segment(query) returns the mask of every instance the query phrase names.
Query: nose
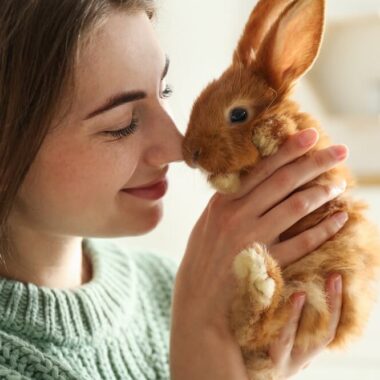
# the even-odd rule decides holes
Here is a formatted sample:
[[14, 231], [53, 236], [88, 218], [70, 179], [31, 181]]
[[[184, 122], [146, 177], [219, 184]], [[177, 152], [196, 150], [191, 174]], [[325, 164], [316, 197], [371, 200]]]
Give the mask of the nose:
[[198, 166], [198, 162], [200, 158], [202, 152], [202, 148], [195, 148], [191, 145], [185, 135], [183, 146], [182, 145], [183, 151], [183, 156], [187, 165], [191, 167], [192, 168], [197, 168]]
[[195, 163], [199, 160], [201, 153], [202, 149], [201, 148], [197, 148], [197, 149], [193, 151], [192, 158], [194, 163]]
[[176, 125], [167, 109], [160, 106], [157, 111], [157, 107], [151, 114], [152, 115], [151, 124], [155, 126], [149, 129], [149, 134], [145, 141], [146, 145], [144, 155], [145, 162], [152, 166], [163, 167], [171, 163], [183, 161], [182, 148], [183, 135], [178, 130]]

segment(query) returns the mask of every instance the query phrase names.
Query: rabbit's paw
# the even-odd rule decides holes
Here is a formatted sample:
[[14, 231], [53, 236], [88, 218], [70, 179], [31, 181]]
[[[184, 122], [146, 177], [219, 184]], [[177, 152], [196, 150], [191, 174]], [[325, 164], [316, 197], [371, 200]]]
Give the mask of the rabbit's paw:
[[276, 153], [278, 149], [289, 135], [295, 132], [297, 128], [295, 122], [289, 118], [285, 116], [275, 116], [259, 121], [253, 130], [252, 139], [253, 143], [259, 151], [262, 157], [270, 156]]
[[255, 245], [242, 251], [235, 257], [233, 265], [235, 275], [238, 280], [240, 287], [249, 294], [251, 299], [262, 308], [267, 308], [271, 303], [275, 289], [275, 282], [269, 275], [267, 271], [265, 256], [268, 255], [263, 245], [257, 244], [253, 244]]

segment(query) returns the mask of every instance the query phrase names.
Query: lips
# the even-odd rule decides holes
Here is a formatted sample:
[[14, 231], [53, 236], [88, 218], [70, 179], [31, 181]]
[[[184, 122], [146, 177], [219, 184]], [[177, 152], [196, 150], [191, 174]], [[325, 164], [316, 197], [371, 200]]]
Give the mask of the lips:
[[165, 179], [151, 186], [142, 188], [124, 189], [123, 192], [131, 195], [136, 197], [151, 200], [156, 200], [162, 198], [165, 194], [167, 190], [168, 186], [168, 183], [166, 179]]
[[122, 192], [129, 194], [136, 197], [141, 198], [152, 200], [157, 200], [164, 196], [168, 188], [168, 182], [166, 177], [164, 177], [156, 181], [152, 185], [136, 188], [123, 189]]
[[121, 191], [130, 195], [141, 198], [153, 200], [156, 200], [164, 196], [167, 190], [168, 186], [168, 181], [166, 177], [166, 174], [170, 166], [166, 166], [164, 170], [161, 173], [159, 177], [156, 177], [156, 179], [147, 183], [143, 185], [129, 188], [122, 189]]

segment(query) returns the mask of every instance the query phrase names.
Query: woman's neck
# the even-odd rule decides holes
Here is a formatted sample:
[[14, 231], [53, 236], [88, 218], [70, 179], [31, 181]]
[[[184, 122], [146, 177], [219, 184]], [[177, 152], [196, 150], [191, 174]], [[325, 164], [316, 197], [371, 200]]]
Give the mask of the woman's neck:
[[32, 283], [38, 286], [66, 289], [76, 288], [91, 280], [92, 274], [90, 258], [83, 251], [83, 237], [49, 235], [44, 232], [33, 230], [23, 227], [12, 228], [12, 234], [11, 238], [14, 248], [14, 252], [0, 260], [0, 277], [6, 278], [26, 283]]

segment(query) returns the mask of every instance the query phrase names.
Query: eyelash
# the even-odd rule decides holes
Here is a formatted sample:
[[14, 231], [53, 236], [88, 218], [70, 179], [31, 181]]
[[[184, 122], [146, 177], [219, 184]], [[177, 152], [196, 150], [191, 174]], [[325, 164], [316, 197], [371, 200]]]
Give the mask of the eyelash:
[[[119, 130], [113, 131], [106, 131], [105, 133], [110, 135], [118, 139], [129, 136], [135, 132], [138, 126], [138, 120], [137, 118], [133, 118], [130, 124], [125, 128]], [[161, 97], [165, 99], [170, 97], [172, 95], [173, 91], [172, 86], [167, 84], [161, 95]]]
[[111, 136], [119, 139], [123, 137], [125, 137], [132, 134], [136, 131], [138, 124], [138, 119], [136, 118], [132, 118], [132, 120], [130, 124], [125, 128], [119, 130], [113, 131], [107, 131], [104, 133], [111, 135]]
[[161, 95], [162, 98], [169, 98], [173, 93], [173, 89], [171, 85], [167, 84]]

